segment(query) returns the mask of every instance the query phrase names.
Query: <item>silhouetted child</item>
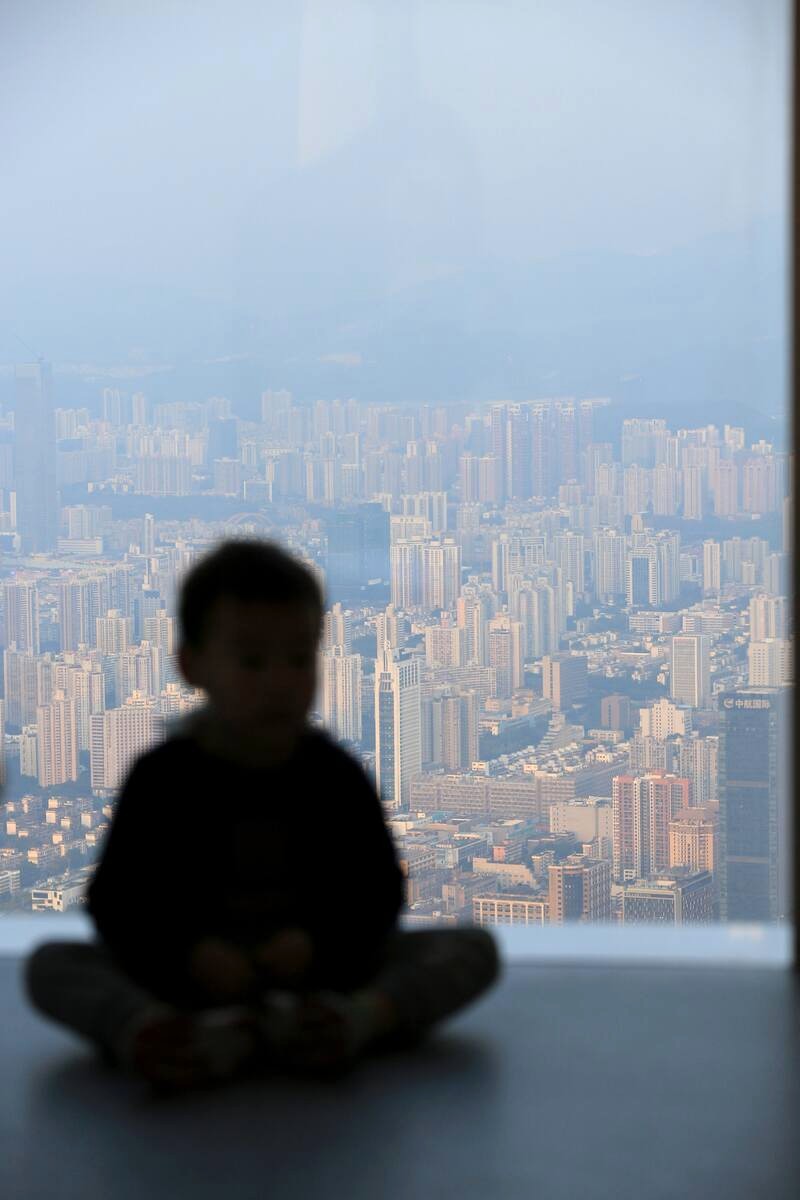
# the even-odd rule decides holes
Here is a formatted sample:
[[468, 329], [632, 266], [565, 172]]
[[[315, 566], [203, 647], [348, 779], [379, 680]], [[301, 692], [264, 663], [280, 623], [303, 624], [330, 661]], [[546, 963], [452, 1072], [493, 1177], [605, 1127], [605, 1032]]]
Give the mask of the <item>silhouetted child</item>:
[[137, 761], [125, 782], [87, 899], [99, 936], [94, 943], [52, 942], [38, 947], [25, 964], [28, 994], [38, 1010], [94, 1041], [107, 1059], [156, 1084], [181, 1087], [275, 1066], [309, 1072], [341, 1069], [374, 1045], [413, 1039], [481, 993], [497, 977], [498, 961], [493, 938], [480, 928], [398, 931], [404, 884], [378, 798], [360, 765], [325, 734], [306, 725], [316, 686], [316, 660], [323, 613], [322, 595], [312, 572], [275, 545], [251, 540], [226, 542], [192, 568], [182, 587], [180, 667], [187, 682], [205, 690], [209, 703], [172, 736]]

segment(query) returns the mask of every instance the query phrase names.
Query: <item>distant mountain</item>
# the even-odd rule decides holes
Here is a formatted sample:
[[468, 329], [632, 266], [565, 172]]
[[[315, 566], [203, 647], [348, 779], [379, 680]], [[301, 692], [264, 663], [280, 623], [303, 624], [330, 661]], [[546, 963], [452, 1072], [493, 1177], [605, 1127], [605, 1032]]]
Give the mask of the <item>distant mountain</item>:
[[[148, 360], [171, 364], [170, 369], [121, 387], [143, 390], [155, 400], [229, 395], [241, 416], [254, 416], [263, 387], [289, 387], [300, 400], [351, 395], [379, 402], [477, 403], [494, 399], [517, 400], [551, 395], [610, 396], [614, 406], [604, 414], [613, 433], [623, 415], [668, 416], [673, 426], [708, 422], [744, 424], [750, 436], [781, 439], [788, 372], [785, 302], [786, 254], [784, 232], [772, 222], [744, 233], [719, 235], [665, 255], [583, 254], [505, 268], [484, 262], [469, 270], [447, 273], [392, 293], [382, 293], [373, 282], [331, 301], [295, 300], [280, 317], [218, 299], [188, 295], [166, 288], [79, 291], [53, 315], [42, 296], [38, 328], [52, 328], [52, 343], [36, 348], [57, 362], [79, 360], [110, 364]], [[59, 404], [92, 401], [105, 381], [58, 376]], [[0, 395], [9, 396], [10, 380], [0, 379]]]

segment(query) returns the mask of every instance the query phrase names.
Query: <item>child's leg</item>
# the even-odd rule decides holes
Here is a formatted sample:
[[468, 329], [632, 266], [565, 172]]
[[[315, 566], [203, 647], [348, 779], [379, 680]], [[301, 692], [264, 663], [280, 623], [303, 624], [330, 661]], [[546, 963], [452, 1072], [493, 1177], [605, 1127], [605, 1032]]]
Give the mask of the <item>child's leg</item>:
[[314, 1069], [342, 1068], [371, 1046], [382, 1044], [407, 1044], [478, 997], [495, 981], [499, 973], [499, 959], [494, 939], [487, 931], [473, 928], [396, 932], [387, 943], [378, 969], [363, 988], [347, 995], [325, 991], [308, 997], [299, 1007], [294, 1042], [294, 1057], [296, 1064]]
[[24, 980], [28, 998], [38, 1011], [92, 1041], [114, 1060], [119, 1058], [121, 1036], [137, 1019], [160, 1005], [155, 997], [126, 976], [102, 943], [55, 941], [38, 946], [24, 963]]
[[164, 1003], [130, 979], [114, 961], [102, 942], [51, 942], [38, 947], [25, 963], [24, 979], [28, 997], [36, 1010], [95, 1043], [106, 1059], [132, 1073], [158, 1083], [188, 1086], [230, 1076], [253, 1052], [258, 1039], [238, 1010], [213, 1009], [203, 1013], [189, 1013]]
[[489, 932], [479, 928], [461, 928], [396, 931], [388, 942], [380, 967], [364, 990], [388, 1000], [393, 1017], [391, 1032], [402, 1036], [421, 1033], [469, 1004], [489, 988], [499, 977], [500, 962], [495, 940]]

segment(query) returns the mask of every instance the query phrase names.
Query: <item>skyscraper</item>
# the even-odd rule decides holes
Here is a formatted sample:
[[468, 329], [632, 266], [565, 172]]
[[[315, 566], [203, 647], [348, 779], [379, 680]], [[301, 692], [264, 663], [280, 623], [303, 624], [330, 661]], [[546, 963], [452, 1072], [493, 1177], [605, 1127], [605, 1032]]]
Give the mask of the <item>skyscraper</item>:
[[39, 600], [37, 587], [35, 581], [18, 578], [7, 582], [3, 586], [5, 635], [4, 645], [15, 646], [18, 650], [36, 654], [40, 653]]
[[97, 631], [96, 622], [110, 607], [108, 602], [109, 592], [108, 579], [102, 576], [83, 576], [67, 575], [57, 580], [56, 589], [60, 635], [60, 648], [64, 651], [76, 650], [81, 645], [93, 645]]
[[672, 642], [671, 671], [671, 695], [673, 700], [693, 708], [705, 708], [710, 700], [710, 649], [708, 636], [704, 634], [674, 635]]
[[34, 654], [13, 649], [5, 649], [3, 657], [4, 683], [4, 694], [6, 706], [5, 718], [9, 726], [16, 731], [35, 722], [38, 699], [37, 672], [37, 660]]
[[613, 528], [604, 528], [596, 531], [594, 535], [594, 590], [598, 600], [604, 603], [616, 603], [625, 595], [625, 558], [626, 544], [624, 536]]
[[723, 718], [719, 770], [720, 822], [720, 898], [723, 921], [777, 920], [787, 915], [789, 883], [787, 826], [789, 811], [788, 781], [787, 700], [785, 689], [747, 689], [724, 693], [720, 699]]
[[496, 670], [496, 696], [506, 699], [511, 698], [512, 692], [522, 687], [524, 683], [524, 659], [523, 628], [520, 622], [512, 620], [508, 614], [499, 614], [488, 622], [487, 633], [487, 648], [488, 664]]
[[691, 785], [688, 779], [669, 774], [662, 770], [654, 770], [643, 776], [617, 775], [612, 780], [613, 840], [613, 877], [620, 882], [635, 878], [646, 878], [669, 867], [669, 826], [677, 813], [691, 805]]
[[91, 716], [90, 774], [92, 792], [104, 794], [116, 791], [122, 782], [129, 767], [137, 757], [152, 748], [162, 735], [163, 723], [152, 700], [135, 693], [121, 707]]
[[54, 694], [52, 702], [37, 708], [37, 753], [38, 780], [40, 787], [50, 787], [78, 780], [78, 728], [76, 704], [73, 700], [69, 700], [61, 690]]
[[421, 704], [419, 664], [417, 660], [400, 660], [389, 646], [380, 647], [375, 676], [375, 712], [376, 782], [382, 799], [388, 808], [398, 808], [407, 804], [410, 782], [422, 769]]
[[349, 654], [340, 642], [327, 649], [322, 657], [322, 713], [324, 722], [337, 738], [359, 743], [362, 735], [361, 672], [361, 655]]
[[57, 540], [58, 502], [56, 483], [55, 421], [52, 393], [51, 365], [40, 359], [36, 363], [20, 365], [16, 369], [15, 456], [15, 480], [17, 500], [17, 525], [23, 553], [37, 553], [54, 549]]
[[461, 578], [461, 562], [460, 545], [452, 538], [436, 539], [414, 537], [397, 540], [391, 547], [391, 602], [400, 608], [422, 607], [428, 609], [445, 609], [453, 605], [459, 593]]
[[788, 604], [785, 596], [760, 593], [751, 597], [749, 604], [750, 638], [753, 643], [770, 639], [786, 639], [788, 629]]
[[703, 592], [708, 593], [720, 592], [721, 584], [721, 547], [719, 542], [710, 539], [703, 542]]

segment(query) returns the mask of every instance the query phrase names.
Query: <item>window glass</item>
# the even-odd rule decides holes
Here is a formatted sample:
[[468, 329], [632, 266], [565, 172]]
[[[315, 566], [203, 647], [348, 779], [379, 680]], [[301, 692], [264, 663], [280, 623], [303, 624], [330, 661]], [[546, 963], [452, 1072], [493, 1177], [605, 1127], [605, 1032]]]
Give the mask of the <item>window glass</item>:
[[[787, 420], [787, 195], [789, 6], [776, 0], [567, 2], [260, 4], [85, 5], [65, 22], [59, 3], [6, 5], [2, 18], [5, 253], [0, 358], [0, 622], [5, 799], [0, 830], [0, 912], [65, 911], [80, 907], [130, 763], [205, 701], [180, 675], [176, 597], [187, 568], [223, 536], [275, 538], [310, 565], [325, 587], [327, 605], [312, 723], [326, 726], [376, 782], [406, 876], [408, 920], [544, 926], [569, 922], [673, 925], [786, 919], [790, 894], [786, 716], [794, 665], [789, 573], [792, 467]], [[217, 821], [235, 819], [237, 798], [220, 796]]]

